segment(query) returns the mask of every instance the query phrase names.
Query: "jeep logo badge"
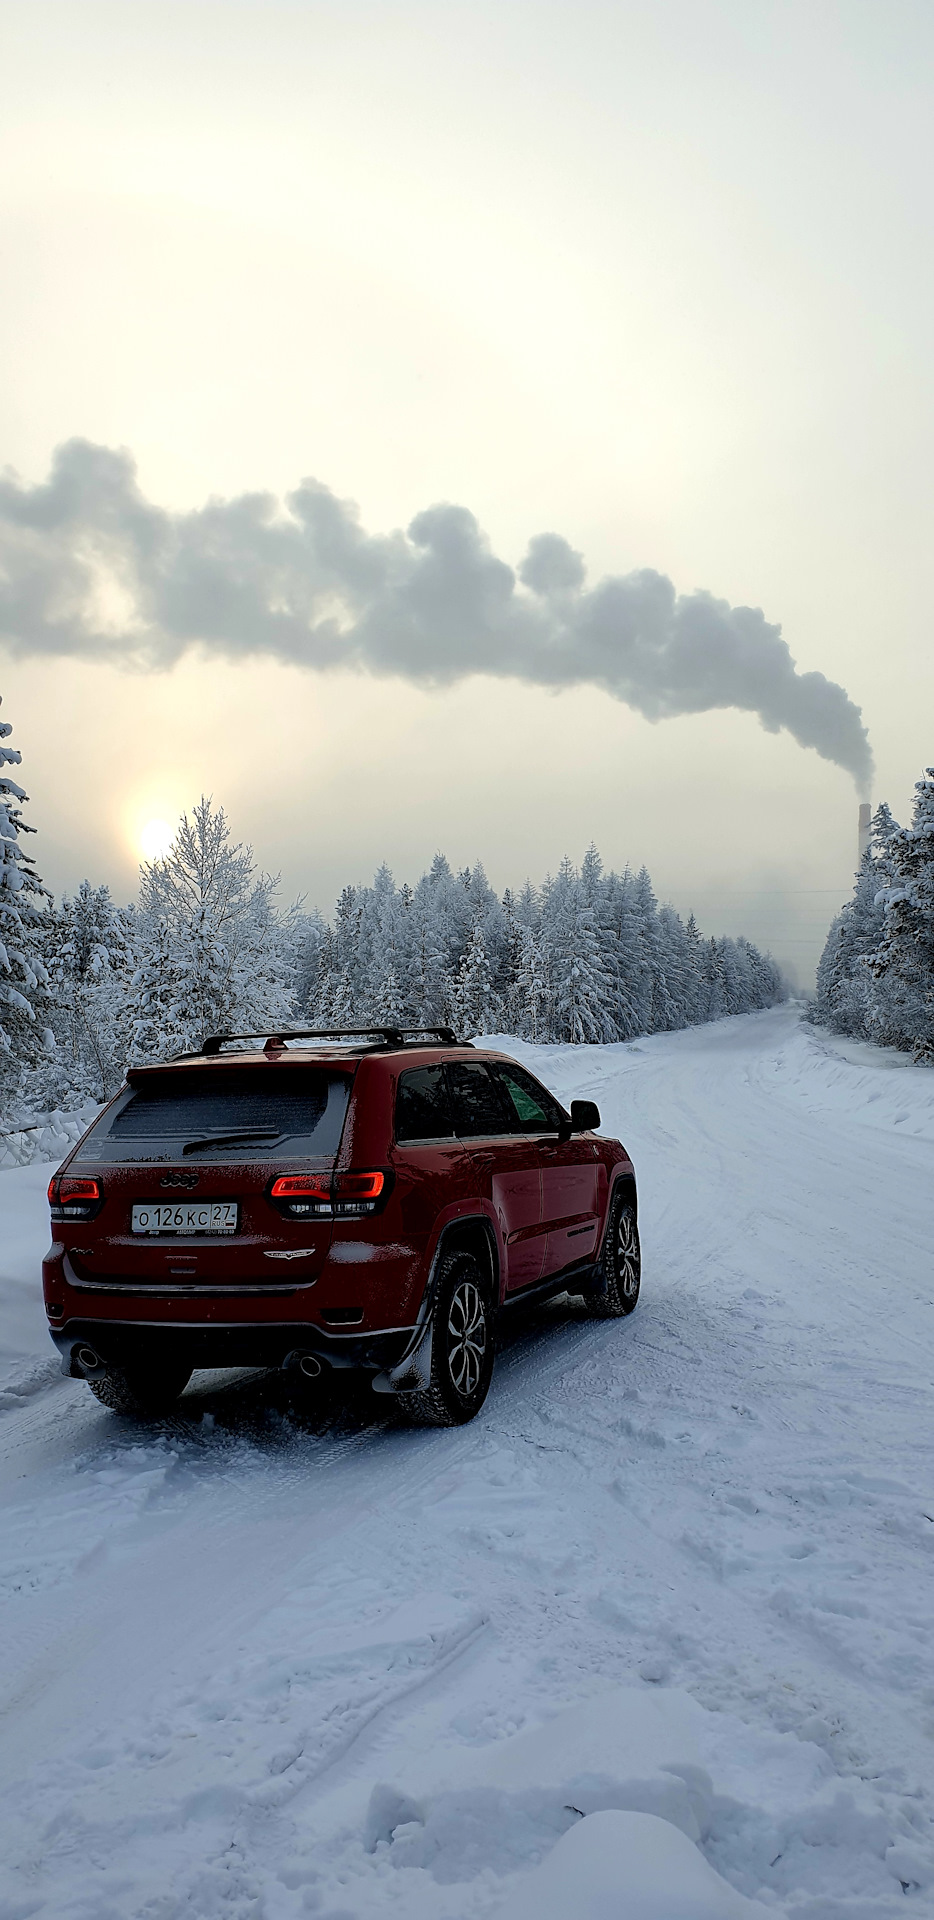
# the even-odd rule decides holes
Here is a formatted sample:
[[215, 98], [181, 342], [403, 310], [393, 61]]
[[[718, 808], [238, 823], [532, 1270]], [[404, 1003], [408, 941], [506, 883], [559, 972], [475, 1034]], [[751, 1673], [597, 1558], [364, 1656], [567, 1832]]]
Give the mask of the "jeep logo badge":
[[196, 1172], [181, 1171], [168, 1173], [162, 1177], [160, 1184], [163, 1189], [193, 1189], [199, 1182], [200, 1175]]

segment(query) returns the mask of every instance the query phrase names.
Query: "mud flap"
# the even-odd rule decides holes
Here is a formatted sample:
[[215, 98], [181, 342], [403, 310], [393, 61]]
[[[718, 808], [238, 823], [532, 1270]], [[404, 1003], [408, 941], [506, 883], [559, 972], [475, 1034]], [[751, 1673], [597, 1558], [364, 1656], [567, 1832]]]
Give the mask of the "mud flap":
[[424, 1325], [416, 1334], [414, 1343], [407, 1354], [393, 1367], [377, 1374], [371, 1382], [374, 1392], [388, 1394], [411, 1391], [426, 1391], [431, 1387], [432, 1367], [432, 1349], [434, 1318], [433, 1314], [429, 1314]]
[[585, 1298], [599, 1298], [605, 1295], [607, 1291], [607, 1278], [604, 1262], [601, 1257], [594, 1265], [591, 1270], [590, 1277], [580, 1286], [580, 1295]]

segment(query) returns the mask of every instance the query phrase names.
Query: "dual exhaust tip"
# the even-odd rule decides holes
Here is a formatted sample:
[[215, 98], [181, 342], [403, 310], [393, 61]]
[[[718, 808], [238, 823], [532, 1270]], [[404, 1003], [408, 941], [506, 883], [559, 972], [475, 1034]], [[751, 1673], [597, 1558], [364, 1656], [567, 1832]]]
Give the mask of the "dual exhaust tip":
[[[72, 1352], [72, 1365], [86, 1378], [106, 1370], [104, 1362], [93, 1348], [85, 1342], [76, 1346]], [[322, 1361], [310, 1353], [303, 1353], [294, 1357], [292, 1363], [303, 1376], [309, 1379], [315, 1379], [321, 1376], [323, 1369]]]

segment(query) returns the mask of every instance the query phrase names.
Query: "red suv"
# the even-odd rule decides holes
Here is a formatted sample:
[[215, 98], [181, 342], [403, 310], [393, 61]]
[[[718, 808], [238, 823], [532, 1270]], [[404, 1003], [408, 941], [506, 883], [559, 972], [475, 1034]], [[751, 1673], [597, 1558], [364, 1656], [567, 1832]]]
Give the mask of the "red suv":
[[380, 1029], [361, 1032], [279, 1034], [246, 1051], [251, 1036], [213, 1036], [199, 1054], [136, 1070], [68, 1157], [49, 1187], [54, 1240], [42, 1268], [47, 1315], [66, 1373], [85, 1378], [100, 1401], [117, 1411], [159, 1411], [175, 1401], [195, 1368], [237, 1365], [295, 1368], [313, 1378], [330, 1369], [358, 1369], [422, 1423], [457, 1424], [474, 1417], [486, 1397], [493, 1367], [495, 1322], [512, 1307], [564, 1292], [583, 1296], [597, 1315], [624, 1315], [635, 1307], [641, 1283], [634, 1168], [621, 1144], [595, 1135], [600, 1113], [590, 1101], [573, 1101], [569, 1114], [529, 1072], [507, 1057], [462, 1043], [448, 1029]]

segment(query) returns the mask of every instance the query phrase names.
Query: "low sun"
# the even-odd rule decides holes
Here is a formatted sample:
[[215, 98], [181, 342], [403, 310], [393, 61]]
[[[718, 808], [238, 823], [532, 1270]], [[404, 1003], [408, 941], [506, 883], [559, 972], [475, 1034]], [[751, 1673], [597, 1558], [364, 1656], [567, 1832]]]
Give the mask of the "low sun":
[[161, 859], [168, 851], [173, 839], [173, 828], [160, 817], [148, 821], [139, 833], [139, 845], [145, 859], [149, 861]]

